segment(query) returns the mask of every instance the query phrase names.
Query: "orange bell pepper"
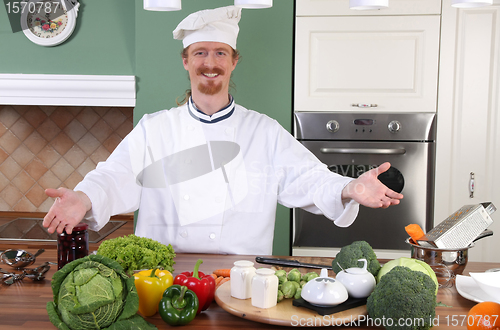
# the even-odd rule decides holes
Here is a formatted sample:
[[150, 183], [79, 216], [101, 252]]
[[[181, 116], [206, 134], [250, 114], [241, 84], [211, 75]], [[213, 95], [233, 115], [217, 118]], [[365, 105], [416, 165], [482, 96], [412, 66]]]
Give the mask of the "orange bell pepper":
[[157, 269], [145, 270], [139, 272], [134, 275], [135, 280], [135, 284], [139, 298], [139, 312], [144, 316], [153, 316], [158, 311], [159, 303], [163, 296], [164, 291], [169, 287], [173, 285], [173, 276], [169, 271]]

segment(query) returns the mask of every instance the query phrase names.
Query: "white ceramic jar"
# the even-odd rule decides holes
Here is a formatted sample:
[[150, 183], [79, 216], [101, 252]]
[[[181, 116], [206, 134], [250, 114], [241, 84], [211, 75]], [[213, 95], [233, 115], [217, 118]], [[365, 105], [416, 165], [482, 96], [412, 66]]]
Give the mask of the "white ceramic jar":
[[276, 306], [277, 302], [278, 285], [279, 283], [278, 277], [275, 275], [275, 271], [268, 268], [261, 268], [257, 269], [255, 275], [252, 280], [251, 295], [251, 300], [252, 306], [265, 309], [266, 308], [270, 308]]
[[253, 267], [254, 263], [250, 261], [244, 260], [234, 262], [234, 266], [230, 272], [230, 276], [231, 296], [235, 298], [242, 299], [247, 299], [251, 297], [251, 289], [252, 279], [255, 274], [255, 268]]

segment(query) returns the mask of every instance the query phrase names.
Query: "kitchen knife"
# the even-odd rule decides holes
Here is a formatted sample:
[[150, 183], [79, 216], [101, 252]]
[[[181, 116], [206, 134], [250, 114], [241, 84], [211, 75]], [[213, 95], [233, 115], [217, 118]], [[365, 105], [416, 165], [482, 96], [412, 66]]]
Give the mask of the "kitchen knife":
[[257, 257], [256, 256], [255, 261], [258, 263], [277, 265], [281, 266], [290, 267], [291, 267], [314, 268], [319, 269], [325, 268], [330, 270], [332, 269], [332, 265], [323, 265], [307, 263], [302, 263], [297, 260], [284, 259], [280, 258]]

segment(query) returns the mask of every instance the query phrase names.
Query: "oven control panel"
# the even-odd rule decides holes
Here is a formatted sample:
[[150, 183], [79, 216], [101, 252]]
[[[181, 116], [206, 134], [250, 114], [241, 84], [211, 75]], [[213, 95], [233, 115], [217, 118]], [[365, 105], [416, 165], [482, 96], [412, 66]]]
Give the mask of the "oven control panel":
[[[359, 132], [366, 133], [364, 132], [373, 133], [373, 125], [375, 125], [375, 119], [354, 119], [353, 124], [355, 127], [354, 132]], [[387, 129], [392, 133], [398, 133], [401, 129], [401, 123], [396, 120], [391, 120], [387, 126]], [[340, 128], [340, 123], [336, 120], [331, 120], [327, 122], [326, 127], [328, 131], [333, 133], [337, 132]]]
[[435, 113], [364, 113], [330, 112], [295, 112], [295, 116], [297, 121], [297, 129], [296, 138], [301, 139], [344, 140], [428, 140], [435, 141]]

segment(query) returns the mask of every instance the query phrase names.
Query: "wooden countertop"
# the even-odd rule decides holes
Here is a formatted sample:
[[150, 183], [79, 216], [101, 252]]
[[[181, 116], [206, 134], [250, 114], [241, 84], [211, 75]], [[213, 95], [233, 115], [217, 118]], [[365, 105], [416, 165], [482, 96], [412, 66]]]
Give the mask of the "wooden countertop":
[[[56, 329], [49, 321], [46, 309], [46, 303], [53, 300], [50, 279], [58, 267], [53, 266], [48, 273], [45, 280], [38, 282], [27, 279], [17, 282], [10, 286], [0, 285], [0, 322], [2, 330], [27, 328], [32, 329]], [[214, 329], [253, 329], [257, 328], [264, 329], [277, 329], [282, 327], [252, 321], [232, 315], [213, 302], [209, 309], [199, 315], [189, 324], [183, 328]], [[454, 326], [453, 322], [462, 322], [466, 317], [468, 311], [475, 303], [461, 297], [454, 287], [439, 289], [437, 301], [453, 307], [436, 307], [436, 318], [440, 322], [434, 329], [466, 329], [466, 326]], [[228, 255], [179, 254], [175, 258], [176, 262], [174, 275], [184, 271], [190, 271], [198, 258], [205, 260], [199, 269], [204, 272], [210, 272], [217, 268], [231, 268], [235, 260], [254, 260], [255, 256]], [[471, 271], [483, 271], [487, 269], [500, 266], [500, 264], [470, 262], [464, 275]], [[37, 258], [37, 264], [47, 261], [56, 261], [56, 250], [50, 249]], [[145, 319], [154, 324], [160, 329], [166, 329], [170, 327], [157, 315]], [[305, 262], [328, 264], [332, 261], [327, 258], [293, 257]], [[370, 329], [365, 323], [355, 327], [361, 329]], [[0, 245], [0, 249], [5, 248]]]
[[[26, 278], [9, 286], [0, 284], [0, 326], [2, 330], [27, 328], [32, 329], [56, 329], [49, 320], [46, 310], [46, 303], [53, 300], [50, 280], [58, 267], [53, 265], [43, 281], [36, 282]], [[196, 317], [192, 322], [182, 328], [213, 329], [283, 329], [283, 327], [255, 322], [232, 315], [213, 302], [210, 308]], [[436, 319], [440, 323], [432, 329], [466, 329], [466, 321], [461, 327], [460, 323], [466, 318], [468, 310], [476, 304], [460, 296], [455, 287], [439, 289], [437, 301], [452, 307], [436, 307]], [[228, 255], [189, 254], [177, 254], [174, 275], [184, 271], [191, 271], [196, 261], [200, 258], [204, 261], [200, 268], [201, 271], [208, 273], [218, 268], [231, 268], [236, 260], [254, 260], [256, 256]], [[57, 262], [56, 244], [41, 243], [17, 243], [14, 248], [23, 248], [33, 253], [41, 247], [47, 250], [37, 258], [35, 266], [47, 261]], [[500, 267], [500, 263], [487, 263], [469, 262], [464, 272], [464, 276], [473, 271], [483, 271], [487, 269]], [[303, 262], [331, 265], [331, 258], [308, 257], [282, 257], [297, 259]], [[111, 238], [130, 234], [133, 230], [133, 222], [130, 221], [109, 236]], [[157, 315], [145, 319], [154, 324], [160, 329], [171, 328]], [[0, 242], [0, 251], [14, 247], [10, 242]], [[370, 329], [365, 323], [351, 328]], [[99, 243], [90, 245], [91, 251], [97, 250]], [[11, 270], [7, 265], [0, 264], [1, 268]], [[308, 272], [312, 269], [301, 269], [302, 272]], [[454, 323], [458, 322], [458, 326]]]

